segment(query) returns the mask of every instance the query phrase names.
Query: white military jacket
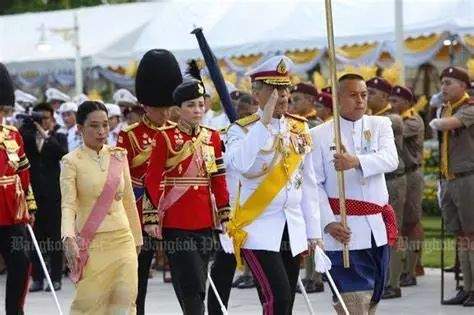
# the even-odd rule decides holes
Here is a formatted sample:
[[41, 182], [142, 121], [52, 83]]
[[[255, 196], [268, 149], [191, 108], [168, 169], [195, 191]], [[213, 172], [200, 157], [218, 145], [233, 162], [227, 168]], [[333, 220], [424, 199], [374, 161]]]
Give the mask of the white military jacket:
[[[287, 223], [292, 254], [296, 255], [307, 250], [307, 239], [321, 238], [321, 229], [317, 188], [314, 174], [313, 163], [310, 156], [306, 153], [299, 168], [295, 171], [286, 185], [276, 196], [260, 216], [243, 229], [249, 234], [243, 248], [259, 250], [279, 251], [284, 228]], [[226, 168], [235, 170], [239, 174], [240, 186], [240, 204], [244, 203], [256, 189], [266, 176], [256, 176], [271, 165], [275, 152], [272, 148], [277, 136], [281, 136], [285, 145], [291, 145], [289, 137], [288, 118], [283, 117], [279, 119], [273, 119], [269, 126], [265, 127], [259, 120], [247, 126], [248, 133], [241, 126], [234, 124], [228, 129], [226, 152]], [[263, 113], [260, 109], [257, 113], [261, 118]]]
[[[348, 153], [358, 156], [361, 168], [344, 171], [346, 199], [351, 199], [369, 202], [382, 206], [388, 204], [388, 194], [384, 174], [395, 170], [398, 165], [398, 158], [390, 119], [386, 117], [364, 115], [360, 120], [354, 122], [341, 118], [340, 122], [342, 143]], [[332, 120], [311, 129], [311, 133], [314, 148], [311, 154], [314, 165], [319, 194], [320, 202], [322, 230], [331, 222], [340, 221], [340, 217], [333, 214], [327, 198], [338, 198], [337, 175], [334, 167], [333, 158], [335, 151], [334, 121]], [[354, 250], [371, 248], [371, 236], [373, 236], [378, 247], [387, 243], [387, 235], [385, 226], [381, 213], [376, 215], [354, 216], [347, 216], [348, 225], [352, 233], [349, 249]], [[342, 250], [342, 245], [327, 233], [323, 233], [323, 238], [326, 250]]]

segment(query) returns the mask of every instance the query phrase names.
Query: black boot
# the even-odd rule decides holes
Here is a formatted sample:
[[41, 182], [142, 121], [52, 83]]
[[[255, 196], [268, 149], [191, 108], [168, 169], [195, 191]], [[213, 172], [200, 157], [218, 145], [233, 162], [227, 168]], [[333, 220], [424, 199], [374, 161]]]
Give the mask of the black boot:
[[43, 291], [44, 289], [43, 281], [33, 281], [31, 287], [29, 288], [29, 292], [34, 292]]
[[[53, 285], [54, 291], [58, 291], [61, 290], [61, 282], [55, 281], [53, 281]], [[45, 291], [50, 292], [51, 290], [49, 285], [48, 285], [45, 290]]]
[[456, 296], [443, 302], [444, 305], [463, 305], [464, 301], [468, 298], [469, 294], [469, 293], [463, 290], [459, 290]]
[[239, 284], [238, 283], [237, 288], [241, 289], [245, 289], [257, 287], [256, 286], [255, 282], [252, 276], [249, 276], [248, 278], [243, 281]]
[[473, 307], [474, 305], [474, 291], [470, 291], [467, 298], [464, 300], [463, 305], [464, 306], [469, 307]]

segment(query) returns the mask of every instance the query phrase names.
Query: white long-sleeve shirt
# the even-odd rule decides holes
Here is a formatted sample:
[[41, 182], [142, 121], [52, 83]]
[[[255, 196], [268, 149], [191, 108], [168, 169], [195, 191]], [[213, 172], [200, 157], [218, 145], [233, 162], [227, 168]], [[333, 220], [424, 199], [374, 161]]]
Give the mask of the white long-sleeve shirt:
[[[248, 236], [243, 248], [260, 250], [279, 251], [285, 225], [287, 224], [292, 254], [296, 255], [307, 250], [307, 239], [321, 238], [321, 231], [318, 196], [312, 158], [306, 153], [300, 166], [292, 175], [285, 187], [278, 193], [270, 204], [258, 218], [244, 228]], [[273, 119], [270, 125], [266, 127], [259, 121], [247, 126], [248, 133], [241, 127], [235, 124], [230, 127], [227, 135], [226, 158], [226, 168], [235, 170], [238, 174], [241, 185], [240, 192], [240, 204], [244, 203], [252, 194], [264, 179], [265, 175], [256, 177], [252, 176], [260, 173], [266, 168], [271, 166], [275, 153], [272, 149], [277, 136], [282, 136], [285, 145], [290, 146], [288, 123], [288, 118], [283, 117], [279, 119]], [[262, 111], [256, 113], [261, 117]]]
[[[398, 158], [390, 119], [386, 117], [364, 115], [360, 120], [353, 122], [341, 118], [340, 123], [342, 143], [348, 153], [358, 156], [361, 168], [348, 170], [344, 172], [346, 198], [368, 202], [383, 206], [388, 203], [388, 194], [384, 174], [395, 170], [398, 165]], [[321, 125], [311, 129], [314, 149], [311, 154], [315, 170], [320, 202], [322, 229], [332, 222], [339, 221], [341, 217], [333, 214], [327, 198], [338, 198], [337, 174], [334, 167], [335, 141], [333, 119]], [[352, 233], [349, 249], [354, 250], [371, 248], [371, 236], [373, 235], [377, 246], [381, 246], [387, 243], [387, 237], [385, 225], [381, 214], [354, 216], [347, 216], [348, 226]], [[323, 238], [326, 250], [342, 250], [342, 245], [327, 233], [323, 233]]]

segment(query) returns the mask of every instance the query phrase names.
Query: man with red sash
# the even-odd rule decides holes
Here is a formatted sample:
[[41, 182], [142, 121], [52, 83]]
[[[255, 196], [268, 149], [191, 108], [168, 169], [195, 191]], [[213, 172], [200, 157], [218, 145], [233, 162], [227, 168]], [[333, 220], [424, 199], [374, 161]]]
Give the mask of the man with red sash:
[[448, 231], [454, 233], [458, 239], [460, 264], [463, 275], [464, 286], [456, 296], [446, 301], [445, 304], [454, 305], [462, 305], [468, 307], [474, 306], [474, 251], [473, 247], [474, 237], [474, 213], [473, 209], [474, 195], [474, 101], [466, 92], [470, 85], [468, 72], [464, 69], [457, 67], [448, 67], [441, 73], [441, 86], [444, 104], [439, 113], [439, 117], [430, 122], [430, 126], [442, 134], [441, 140], [440, 167], [442, 176], [440, 188], [441, 206]]
[[[8, 274], [6, 283], [5, 306], [5, 314], [10, 315], [24, 314], [23, 308], [28, 286], [29, 270], [30, 266], [28, 256], [26, 223], [31, 219], [28, 210], [35, 201], [27, 194], [30, 190], [29, 162], [25, 154], [22, 137], [15, 127], [0, 124], [0, 251], [7, 265]], [[3, 119], [4, 113], [8, 108], [13, 108], [15, 102], [13, 84], [6, 67], [0, 63], [0, 123]]]
[[[139, 103], [143, 105], [145, 112], [140, 122], [131, 125], [122, 130], [118, 137], [117, 146], [126, 149], [133, 188], [141, 221], [143, 217], [142, 206], [144, 191], [144, 179], [152, 149], [152, 142], [159, 128], [167, 124], [167, 114], [168, 108], [174, 105], [172, 94], [174, 90], [182, 81], [182, 76], [177, 61], [171, 52], [161, 49], [153, 49], [146, 53], [139, 64], [136, 79], [136, 91]], [[137, 315], [144, 315], [144, 311], [149, 271], [154, 254], [157, 248], [156, 243], [148, 234], [143, 233], [144, 244], [138, 258], [139, 262], [138, 275]]]
[[204, 88], [201, 82], [193, 79], [184, 81], [173, 93], [175, 103], [180, 104], [181, 116], [176, 126], [162, 127], [155, 137], [154, 145], [145, 181], [147, 196], [153, 207], [146, 204], [144, 210], [144, 229], [151, 235], [163, 239], [164, 248], [170, 264], [173, 285], [184, 314], [204, 314], [204, 304], [208, 262], [213, 249], [213, 238], [212, 229], [219, 223], [225, 231], [230, 209], [219, 132], [199, 124], [204, 114]]
[[[388, 195], [384, 175], [395, 170], [398, 165], [398, 158], [390, 119], [386, 117], [364, 115], [367, 108], [367, 88], [363, 78], [355, 74], [346, 74], [339, 79], [338, 99], [340, 106], [340, 121], [341, 139], [345, 152], [338, 154], [335, 150], [334, 120], [329, 121], [311, 130], [314, 145], [313, 158], [320, 199], [321, 217], [325, 250], [332, 263], [331, 274], [351, 314], [373, 314], [385, 288], [389, 258], [389, 245], [395, 244], [397, 237], [396, 219], [393, 209], [388, 204]], [[337, 173], [344, 170], [347, 219], [348, 228], [344, 228], [340, 222]], [[342, 243], [349, 244], [350, 268], [346, 269], [343, 265], [342, 252]], [[344, 314], [342, 307], [339, 302], [334, 306], [338, 314]]]

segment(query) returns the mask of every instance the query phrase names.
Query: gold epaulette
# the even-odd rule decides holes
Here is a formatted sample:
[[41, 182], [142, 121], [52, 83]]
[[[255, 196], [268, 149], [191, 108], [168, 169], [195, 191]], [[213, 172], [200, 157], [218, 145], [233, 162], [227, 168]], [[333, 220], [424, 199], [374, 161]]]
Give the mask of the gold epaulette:
[[239, 125], [241, 127], [245, 127], [260, 120], [260, 116], [256, 114], [253, 114], [242, 118], [235, 121], [235, 124]]
[[134, 123], [130, 125], [123, 128], [122, 127], [122, 131], [126, 132], [127, 133], [132, 130], [136, 128], [139, 124], [139, 122], [135, 122], [137, 123]]
[[217, 131], [221, 134], [227, 134], [228, 130], [230, 127], [231, 126], [227, 126], [227, 127], [222, 128]]
[[9, 125], [2, 125], [3, 127], [11, 131], [18, 132], [18, 130], [15, 126]]
[[288, 117], [304, 122], [308, 122], [308, 120], [304, 117], [298, 115], [287, 113], [285, 113], [285, 116]]
[[213, 131], [217, 131], [218, 130], [214, 128], [206, 125], [200, 124], [200, 127], [203, 128]]
[[169, 125], [163, 126], [158, 129], [161, 131], [168, 130], [176, 127], [176, 124], [172, 125]]
[[127, 150], [125, 148], [119, 147], [110, 147], [109, 150], [111, 152], [126, 152]]

